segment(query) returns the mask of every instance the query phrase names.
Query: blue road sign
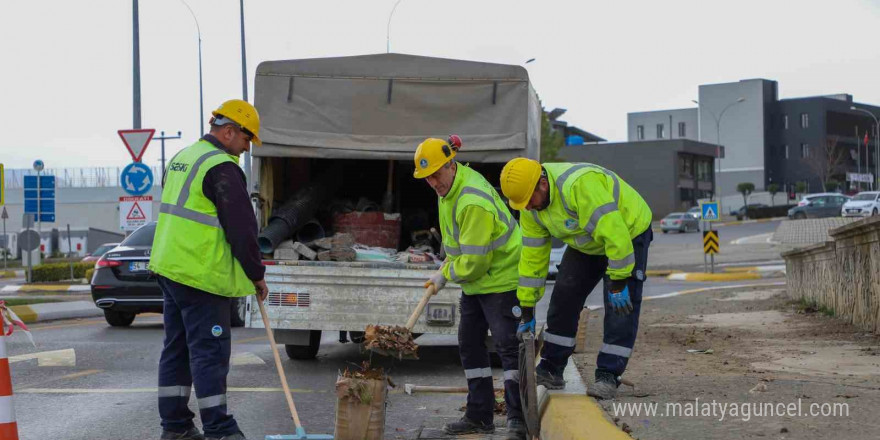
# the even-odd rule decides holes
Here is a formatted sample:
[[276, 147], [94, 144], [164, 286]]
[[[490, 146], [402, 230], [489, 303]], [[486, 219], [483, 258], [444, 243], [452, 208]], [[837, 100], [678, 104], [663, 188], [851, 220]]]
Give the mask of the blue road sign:
[[123, 189], [129, 194], [135, 196], [139, 196], [145, 194], [151, 189], [152, 185], [153, 177], [151, 169], [147, 166], [138, 162], [133, 162], [124, 168], [120, 177]]
[[39, 176], [39, 186], [37, 176], [24, 176], [24, 202], [25, 214], [33, 214], [35, 221], [48, 222], [55, 222], [55, 184], [56, 186], [55, 176], [51, 175]]
[[700, 204], [701, 208], [702, 220], [707, 221], [719, 221], [719, 204], [716, 200], [716, 202], [704, 202]]

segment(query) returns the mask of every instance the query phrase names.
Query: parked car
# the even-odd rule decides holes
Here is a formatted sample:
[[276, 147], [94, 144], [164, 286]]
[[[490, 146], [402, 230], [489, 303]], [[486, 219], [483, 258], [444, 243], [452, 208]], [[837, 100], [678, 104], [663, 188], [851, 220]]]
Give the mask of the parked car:
[[804, 206], [814, 199], [821, 197], [828, 196], [838, 196], [841, 194], [835, 193], [825, 192], [827, 193], [816, 193], [804, 195], [798, 203], [798, 206]]
[[663, 218], [660, 223], [661, 229], [664, 234], [670, 231], [686, 232], [693, 231], [699, 231], [699, 219], [698, 219], [687, 213], [679, 212], [669, 213], [665, 218]]
[[[97, 260], [90, 284], [92, 297], [97, 307], [103, 309], [107, 323], [116, 327], [125, 327], [131, 325], [138, 313], [161, 313], [163, 309], [163, 296], [154, 273], [148, 270], [148, 266], [157, 222], [151, 222], [137, 229], [117, 246], [107, 252]], [[246, 304], [243, 297], [232, 301], [232, 327], [240, 327], [244, 325], [244, 308]]]
[[96, 250], [88, 254], [80, 261], [85, 262], [95, 262], [110, 250], [118, 246], [120, 243], [105, 243], [100, 245]]
[[851, 199], [845, 195], [831, 193], [827, 195], [811, 195], [806, 204], [800, 204], [788, 211], [788, 218], [793, 219], [818, 218], [839, 216], [844, 204]]
[[690, 208], [686, 213], [698, 219], [701, 219], [702, 214], [700, 206], [696, 206], [691, 208]]
[[738, 220], [742, 220], [746, 218], [747, 214], [747, 208], [753, 208], [751, 209], [758, 208], [767, 207], [768, 205], [760, 203], [753, 204], [748, 204], [743, 206], [735, 211], [731, 212], [731, 215], [735, 215]]
[[859, 217], [876, 216], [880, 211], [880, 192], [873, 191], [869, 192], [862, 192], [857, 194], [850, 200], [844, 204], [841, 210], [841, 215], [844, 217]]

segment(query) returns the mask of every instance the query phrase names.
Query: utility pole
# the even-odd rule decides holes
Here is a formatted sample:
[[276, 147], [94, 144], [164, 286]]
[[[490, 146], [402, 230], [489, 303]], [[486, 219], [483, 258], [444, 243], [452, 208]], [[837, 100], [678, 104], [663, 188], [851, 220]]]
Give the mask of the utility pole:
[[140, 67], [139, 44], [139, 23], [138, 0], [132, 0], [133, 14], [133, 128], [136, 129], [141, 129], [141, 106]]
[[[244, 21], [244, 0], [240, 0], [240, 16], [241, 38], [241, 55], [242, 77], [242, 90], [243, 95], [242, 99], [247, 102], [248, 98], [247, 76], [246, 59], [245, 28]], [[244, 168], [246, 180], [246, 187], [249, 194], [251, 190], [251, 154], [249, 150], [244, 153]]]
[[161, 156], [162, 178], [161, 176], [162, 187], [164, 187], [165, 179], [166, 168], [165, 153], [165, 140], [176, 139], [180, 139], [182, 134], [181, 131], [177, 131], [177, 136], [165, 136], [164, 130], [160, 132], [160, 137], [159, 137], [153, 139], [159, 139], [161, 142]]

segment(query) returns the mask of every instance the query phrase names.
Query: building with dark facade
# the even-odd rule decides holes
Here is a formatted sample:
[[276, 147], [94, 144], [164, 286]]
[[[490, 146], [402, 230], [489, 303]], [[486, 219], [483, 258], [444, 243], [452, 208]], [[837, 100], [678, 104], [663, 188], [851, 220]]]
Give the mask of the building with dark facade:
[[698, 204], [698, 200], [709, 198], [714, 191], [713, 182], [715, 145], [686, 139], [675, 139], [634, 142], [606, 143], [589, 145], [569, 146], [560, 149], [559, 156], [564, 162], [587, 162], [603, 166], [615, 172], [638, 191], [650, 206], [656, 220], [671, 212], [684, 211]]

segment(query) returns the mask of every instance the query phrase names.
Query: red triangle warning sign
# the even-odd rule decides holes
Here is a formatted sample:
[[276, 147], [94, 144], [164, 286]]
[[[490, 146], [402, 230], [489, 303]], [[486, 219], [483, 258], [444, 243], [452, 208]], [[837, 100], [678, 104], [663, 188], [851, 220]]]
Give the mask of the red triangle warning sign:
[[126, 220], [147, 220], [142, 210], [136, 201], [126, 217]]

